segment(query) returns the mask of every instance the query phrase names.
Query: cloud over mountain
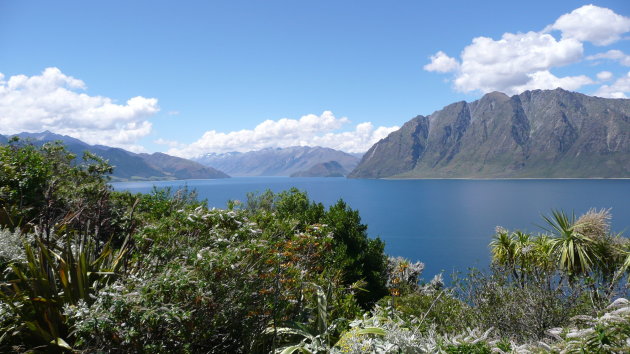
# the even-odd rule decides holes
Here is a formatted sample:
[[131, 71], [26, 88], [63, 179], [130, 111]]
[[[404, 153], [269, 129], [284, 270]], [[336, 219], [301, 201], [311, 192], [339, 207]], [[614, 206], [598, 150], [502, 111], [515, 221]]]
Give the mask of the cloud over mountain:
[[[441, 51], [430, 57], [430, 62], [423, 67], [428, 71], [453, 74], [453, 86], [455, 90], [462, 92], [478, 91], [484, 93], [500, 91], [510, 94], [516, 94], [531, 89], [550, 89], [561, 87], [570, 90], [576, 90], [584, 86], [597, 83], [587, 75], [569, 75], [560, 77], [553, 74], [552, 69], [579, 63], [584, 61], [584, 42], [589, 42], [599, 46], [609, 45], [622, 39], [623, 35], [630, 31], [630, 18], [615, 13], [610, 9], [589, 5], [585, 5], [567, 14], [562, 15], [551, 25], [540, 31], [531, 31], [524, 33], [504, 33], [500, 39], [495, 39], [481, 36], [472, 39], [472, 43], [463, 49], [458, 60]], [[611, 50], [605, 53], [588, 56], [586, 60], [607, 59], [617, 60], [623, 65], [627, 65], [627, 58], [624, 53], [618, 50]], [[560, 40], [553, 36], [555, 31], [560, 31]]]
[[628, 98], [626, 94], [628, 92], [630, 92], [630, 71], [626, 75], [619, 78], [613, 83], [610, 85], [602, 85], [594, 94], [595, 96], [611, 98]]
[[199, 140], [187, 145], [172, 148], [167, 152], [172, 155], [184, 157], [193, 157], [212, 152], [217, 153], [235, 151], [244, 152], [271, 147], [310, 146], [318, 146], [327, 147], [348, 152], [364, 152], [377, 141], [385, 137], [391, 132], [397, 130], [398, 126], [388, 127], [375, 127], [369, 122], [357, 124], [352, 131], [339, 131], [345, 126], [351, 123], [347, 117], [336, 118], [331, 111], [325, 111], [321, 115], [309, 114], [297, 119], [284, 118], [277, 120], [266, 120], [250, 130], [245, 129], [226, 133], [214, 130], [206, 131]]
[[130, 98], [123, 104], [118, 104], [111, 98], [100, 96], [91, 96], [85, 93], [86, 86], [83, 81], [64, 74], [60, 69], [51, 67], [46, 69], [38, 76], [15, 75], [7, 78], [0, 72], [0, 124], [3, 133], [8, 134], [23, 132], [38, 132], [46, 129], [59, 134], [72, 136], [92, 144], [101, 144], [120, 147], [136, 151], [144, 149], [135, 143], [151, 132], [152, 125], [147, 118], [158, 112], [159, 108], [157, 99], [138, 96]]

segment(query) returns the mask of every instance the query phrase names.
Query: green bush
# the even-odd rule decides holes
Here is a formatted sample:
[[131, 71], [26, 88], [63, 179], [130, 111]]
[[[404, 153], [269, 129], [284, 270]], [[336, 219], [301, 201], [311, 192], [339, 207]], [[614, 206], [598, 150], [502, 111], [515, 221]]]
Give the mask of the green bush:
[[322, 224], [333, 234], [332, 261], [340, 266], [342, 270], [343, 284], [349, 286], [361, 281], [365, 281], [364, 292], [357, 293], [357, 300], [364, 309], [369, 309], [374, 303], [387, 294], [386, 282], [387, 272], [387, 258], [384, 252], [384, 243], [378, 238], [372, 239], [367, 236], [367, 226], [362, 224], [358, 211], [351, 209], [342, 199], [326, 210], [322, 204], [310, 201], [306, 193], [294, 188], [288, 191], [277, 194], [268, 191], [259, 195], [249, 194], [246, 209], [252, 219], [259, 224], [264, 233], [271, 234], [285, 234], [303, 230], [307, 226], [313, 224]]

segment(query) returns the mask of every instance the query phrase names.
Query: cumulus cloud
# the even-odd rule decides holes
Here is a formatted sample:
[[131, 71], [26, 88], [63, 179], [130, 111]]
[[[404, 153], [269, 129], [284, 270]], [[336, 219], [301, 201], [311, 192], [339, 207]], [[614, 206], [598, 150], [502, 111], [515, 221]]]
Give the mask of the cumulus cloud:
[[529, 80], [523, 85], [512, 87], [508, 92], [516, 94], [527, 90], [542, 89], [542, 90], [553, 89], [560, 87], [570, 90], [576, 90], [585, 85], [595, 83], [592, 79], [584, 75], [575, 76], [557, 77], [548, 71], [539, 71], [528, 75]]
[[376, 142], [399, 128], [395, 126], [391, 127], [375, 127], [369, 122], [361, 123], [355, 126], [353, 130], [347, 131], [338, 131], [350, 122], [346, 117], [336, 118], [332, 112], [326, 111], [319, 115], [311, 114], [303, 116], [299, 119], [291, 119], [267, 120], [261, 123], [251, 130], [242, 130], [225, 133], [212, 130], [205, 132], [201, 138], [189, 145], [172, 148], [166, 153], [189, 158], [212, 152], [217, 153], [236, 151], [244, 152], [272, 147], [307, 146], [323, 146], [350, 152], [363, 152], [367, 150]]
[[467, 92], [478, 90], [483, 92], [502, 91], [508, 93], [518, 93], [518, 90], [524, 87], [532, 87], [538, 81], [555, 84], [552, 88], [558, 87], [561, 81], [551, 82], [556, 77], [546, 73], [550, 67], [566, 65], [578, 61], [583, 55], [583, 45], [575, 39], [557, 40], [549, 34], [534, 32], [530, 32], [522, 34], [505, 33], [499, 41], [486, 37], [478, 37], [473, 39], [473, 43], [465, 48], [461, 54], [462, 60], [461, 68], [454, 82], [455, 88], [460, 91]]
[[152, 124], [146, 119], [159, 111], [157, 99], [138, 96], [129, 99], [123, 104], [117, 104], [111, 98], [100, 96], [91, 96], [83, 92], [87, 88], [83, 81], [64, 74], [57, 68], [47, 68], [39, 75], [30, 76], [22, 75], [11, 76], [7, 81], [0, 72], [0, 128], [4, 134], [13, 134], [21, 132], [39, 132], [45, 130], [75, 137], [91, 144], [101, 144], [121, 147], [135, 151], [144, 150], [141, 146], [136, 145], [137, 141], [151, 132]]
[[630, 94], [630, 71], [627, 74], [617, 79], [613, 84], [609, 85], [602, 85], [594, 94], [595, 96], [609, 98], [628, 98], [627, 94]]
[[602, 71], [597, 74], [597, 78], [602, 81], [606, 81], [611, 79], [613, 76], [611, 72], [607, 71]]
[[586, 57], [587, 60], [594, 60], [605, 59], [614, 60], [618, 62], [624, 66], [630, 66], [630, 55], [626, 55], [625, 53], [620, 50], [613, 49], [603, 53], [600, 53]]
[[459, 64], [456, 59], [450, 57], [443, 52], [439, 50], [436, 54], [430, 57], [431, 62], [423, 67], [426, 71], [435, 72], [439, 72], [443, 73], [450, 72], [454, 71], [459, 68]]
[[587, 41], [599, 46], [608, 45], [620, 40], [622, 35], [630, 30], [630, 18], [619, 15], [609, 9], [591, 5], [586, 5], [572, 11], [571, 13], [560, 16], [551, 27], [551, 29], [562, 31], [562, 38], [572, 38], [581, 41]]
[[[517, 94], [528, 89], [552, 89], [560, 87], [570, 90], [577, 90], [583, 86], [595, 83], [592, 79], [584, 75], [558, 77], [552, 73], [552, 69], [577, 63], [584, 60], [584, 47], [583, 42], [588, 41], [599, 45], [610, 44], [620, 39], [622, 35], [630, 30], [630, 19], [615, 13], [611, 10], [591, 5], [587, 5], [563, 15], [553, 24], [541, 31], [532, 31], [524, 33], [504, 33], [500, 39], [495, 39], [481, 36], [473, 39], [471, 43], [461, 51], [460, 60], [450, 57], [441, 51], [432, 56], [430, 62], [424, 66], [424, 70], [443, 73], [452, 72], [454, 89], [461, 92], [479, 91], [483, 93], [494, 91], [500, 91], [510, 94]], [[612, 50], [608, 52], [586, 58], [591, 60], [605, 58], [618, 60], [623, 64], [626, 60], [623, 52]], [[556, 30], [561, 31], [561, 39], [554, 37], [551, 32]]]

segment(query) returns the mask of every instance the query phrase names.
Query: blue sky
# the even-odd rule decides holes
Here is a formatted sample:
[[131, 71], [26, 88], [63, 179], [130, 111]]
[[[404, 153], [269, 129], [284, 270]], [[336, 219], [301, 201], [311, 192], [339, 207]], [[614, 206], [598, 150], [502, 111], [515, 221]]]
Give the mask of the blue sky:
[[[164, 151], [188, 157], [202, 153], [294, 145], [324, 145], [349, 151], [361, 151], [417, 114], [427, 115], [456, 100], [474, 100], [495, 89], [514, 94], [526, 89], [562, 87], [608, 98], [630, 96], [628, 73], [630, 69], [630, 2], [626, 1], [345, 1], [154, 1], [0, 1], [0, 133], [49, 130], [78, 137], [89, 142], [118, 146], [138, 151]], [[477, 37], [487, 37], [487, 41], [472, 42]], [[570, 14], [559, 24], [560, 16]], [[592, 3], [595, 7], [581, 8]]]

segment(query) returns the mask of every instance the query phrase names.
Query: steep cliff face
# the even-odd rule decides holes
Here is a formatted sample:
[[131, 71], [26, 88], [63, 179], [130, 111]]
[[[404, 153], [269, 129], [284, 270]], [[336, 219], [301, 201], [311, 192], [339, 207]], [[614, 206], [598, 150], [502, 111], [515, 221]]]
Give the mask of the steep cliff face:
[[[471, 103], [459, 102], [450, 105], [426, 118], [426, 125], [419, 133], [410, 128], [420, 119], [415, 118], [373, 146], [350, 176], [360, 178], [407, 177], [411, 178], [520, 177], [630, 177], [630, 99], [605, 99], [557, 89], [528, 91], [511, 97], [499, 92], [490, 93]], [[414, 161], [399, 153], [402, 151], [422, 151]]]
[[374, 145], [364, 154], [360, 163], [348, 177], [371, 178], [377, 178], [395, 175], [406, 172], [413, 169], [418, 161], [423, 155], [425, 151], [429, 130], [429, 122], [427, 117], [421, 116], [417, 116], [405, 124], [398, 130], [390, 134], [378, 143]]

